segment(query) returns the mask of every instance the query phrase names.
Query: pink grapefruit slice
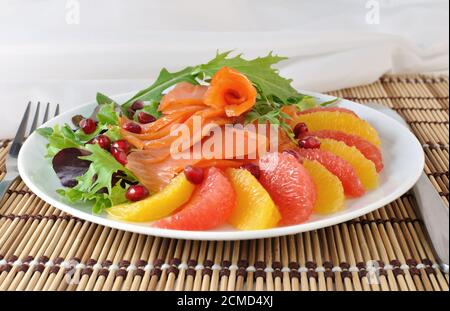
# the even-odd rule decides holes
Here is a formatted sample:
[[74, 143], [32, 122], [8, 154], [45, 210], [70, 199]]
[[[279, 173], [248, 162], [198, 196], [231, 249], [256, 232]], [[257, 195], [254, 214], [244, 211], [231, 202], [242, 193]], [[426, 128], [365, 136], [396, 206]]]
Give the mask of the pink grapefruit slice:
[[269, 153], [260, 158], [259, 162], [261, 171], [259, 181], [267, 191], [279, 209], [281, 216], [280, 225], [292, 225], [301, 223], [307, 220], [312, 213], [316, 197], [316, 190], [312, 179], [304, 167], [298, 161], [295, 157], [289, 154]]
[[206, 230], [214, 228], [226, 222], [236, 206], [236, 195], [230, 182], [221, 170], [215, 167], [211, 167], [205, 171], [205, 177], [201, 184], [197, 187], [188, 203], [184, 205], [180, 211], [166, 218], [164, 218], [154, 223], [154, 226], [161, 228], [180, 230]]

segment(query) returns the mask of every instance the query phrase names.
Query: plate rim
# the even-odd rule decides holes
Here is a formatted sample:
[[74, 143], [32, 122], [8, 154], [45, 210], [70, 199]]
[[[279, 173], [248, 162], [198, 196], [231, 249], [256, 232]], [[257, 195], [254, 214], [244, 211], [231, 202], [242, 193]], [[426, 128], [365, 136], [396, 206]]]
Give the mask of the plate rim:
[[[376, 210], [386, 205], [400, 197], [410, 189], [416, 183], [423, 171], [425, 162], [425, 158], [422, 146], [415, 135], [393, 118], [382, 113], [374, 109], [347, 99], [342, 99], [341, 103], [348, 103], [351, 105], [360, 105], [375, 114], [389, 119], [401, 128], [401, 131], [406, 131], [418, 149], [422, 151], [418, 160], [420, 170], [418, 169], [409, 181], [382, 198], [361, 208], [333, 217], [324, 219], [320, 219], [310, 223], [305, 223], [291, 226], [270, 228], [271, 229], [243, 231], [191, 231], [164, 229], [147, 226], [140, 224], [126, 223], [96, 215], [90, 214], [59, 200], [54, 199], [40, 190], [26, 173], [26, 170], [24, 150], [26, 150], [29, 143], [37, 133], [35, 132], [25, 141], [19, 153], [18, 160], [18, 167], [19, 173], [23, 181], [29, 189], [41, 199], [49, 204], [62, 211], [81, 219], [101, 225], [117, 229], [136, 233], [161, 237], [166, 238], [173, 238], [187, 240], [207, 240], [216, 241], [245, 240], [267, 238], [289, 235], [324, 228], [345, 222]], [[44, 127], [49, 123], [70, 114], [80, 110], [87, 106], [92, 105], [96, 101], [92, 101], [77, 106], [50, 120], [40, 127]], [[330, 95], [307, 91], [301, 91], [302, 93], [323, 99], [335, 98]], [[112, 99], [118, 98], [133, 94], [133, 92], [127, 92], [111, 96]]]

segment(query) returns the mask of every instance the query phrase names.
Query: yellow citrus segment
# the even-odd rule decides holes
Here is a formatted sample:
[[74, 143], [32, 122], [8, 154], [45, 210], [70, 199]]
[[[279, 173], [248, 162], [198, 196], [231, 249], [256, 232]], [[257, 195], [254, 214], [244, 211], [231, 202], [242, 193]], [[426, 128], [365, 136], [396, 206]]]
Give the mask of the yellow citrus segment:
[[316, 200], [314, 206], [314, 211], [321, 214], [327, 214], [336, 212], [342, 210], [345, 205], [345, 198], [343, 186], [339, 179], [318, 162], [305, 159], [303, 165], [313, 180], [316, 188]]
[[331, 139], [320, 139], [321, 144], [320, 149], [322, 150], [329, 151], [350, 163], [354, 169], [357, 175], [360, 179], [363, 185], [366, 190], [372, 190], [378, 186], [378, 175], [374, 163], [366, 158], [364, 156], [356, 147], [351, 147], [342, 142]]
[[229, 219], [228, 222], [240, 230], [257, 230], [275, 227], [281, 218], [281, 216], [270, 196], [259, 182], [249, 171], [242, 169], [233, 169], [231, 168], [226, 170], [226, 174], [231, 182], [236, 194], [237, 200], [237, 205]]
[[159, 192], [143, 200], [131, 203], [127, 203], [110, 207], [107, 211], [110, 216], [116, 219], [139, 222], [154, 221], [169, 215], [184, 204], [189, 200], [195, 188], [193, 184], [187, 180], [184, 174], [179, 174], [164, 188]]
[[301, 114], [296, 119], [297, 122], [305, 122], [310, 132], [311, 131], [328, 130], [335, 130], [358, 136], [365, 139], [375, 145], [379, 147], [381, 143], [379, 136], [376, 130], [367, 122], [352, 114], [335, 111], [324, 111], [322, 112], [316, 112]]

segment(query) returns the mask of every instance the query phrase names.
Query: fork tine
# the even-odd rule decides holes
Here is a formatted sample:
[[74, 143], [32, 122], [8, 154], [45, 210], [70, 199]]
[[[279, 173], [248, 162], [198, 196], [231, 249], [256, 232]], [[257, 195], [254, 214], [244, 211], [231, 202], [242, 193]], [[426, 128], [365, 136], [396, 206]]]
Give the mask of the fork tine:
[[34, 117], [33, 122], [31, 126], [29, 134], [33, 133], [35, 130], [36, 129], [39, 117], [40, 107], [40, 102], [38, 102], [37, 105]]
[[60, 107], [58, 103], [56, 106], [54, 117], [55, 115], [55, 117], [59, 115], [60, 111]]
[[48, 121], [49, 113], [49, 109], [50, 105], [51, 104], [47, 103], [44, 115], [43, 123], [47, 122]]
[[14, 149], [19, 146], [19, 149], [23, 141], [24, 141], [26, 128], [28, 123], [29, 114], [31, 105], [31, 102], [29, 102], [18, 129], [15, 137], [12, 144], [10, 151]]

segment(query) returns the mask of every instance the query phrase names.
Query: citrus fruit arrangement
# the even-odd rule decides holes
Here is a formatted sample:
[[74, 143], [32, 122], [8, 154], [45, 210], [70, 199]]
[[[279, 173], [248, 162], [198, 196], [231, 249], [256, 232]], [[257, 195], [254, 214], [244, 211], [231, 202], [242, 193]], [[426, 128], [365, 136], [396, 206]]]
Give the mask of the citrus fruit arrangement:
[[91, 116], [73, 116], [73, 124], [39, 129], [39, 133], [48, 139], [48, 156], [63, 186], [57, 193], [70, 202], [91, 202], [93, 213], [105, 213], [114, 219], [131, 222], [143, 222], [159, 228], [179, 230], [209, 230], [228, 224], [239, 230], [260, 230], [280, 226], [297, 225], [309, 220], [312, 214], [330, 214], [345, 210], [346, 198], [357, 198], [378, 187], [379, 175], [383, 168], [381, 142], [376, 129], [352, 111], [335, 105], [336, 100], [320, 104], [314, 98], [299, 93], [272, 66], [283, 58], [271, 54], [252, 60], [245, 60], [240, 55], [233, 57], [227, 52], [218, 55], [210, 62], [171, 73], [163, 69], [153, 85], [141, 91], [124, 103], [119, 104], [105, 95], [97, 93], [98, 107]]

